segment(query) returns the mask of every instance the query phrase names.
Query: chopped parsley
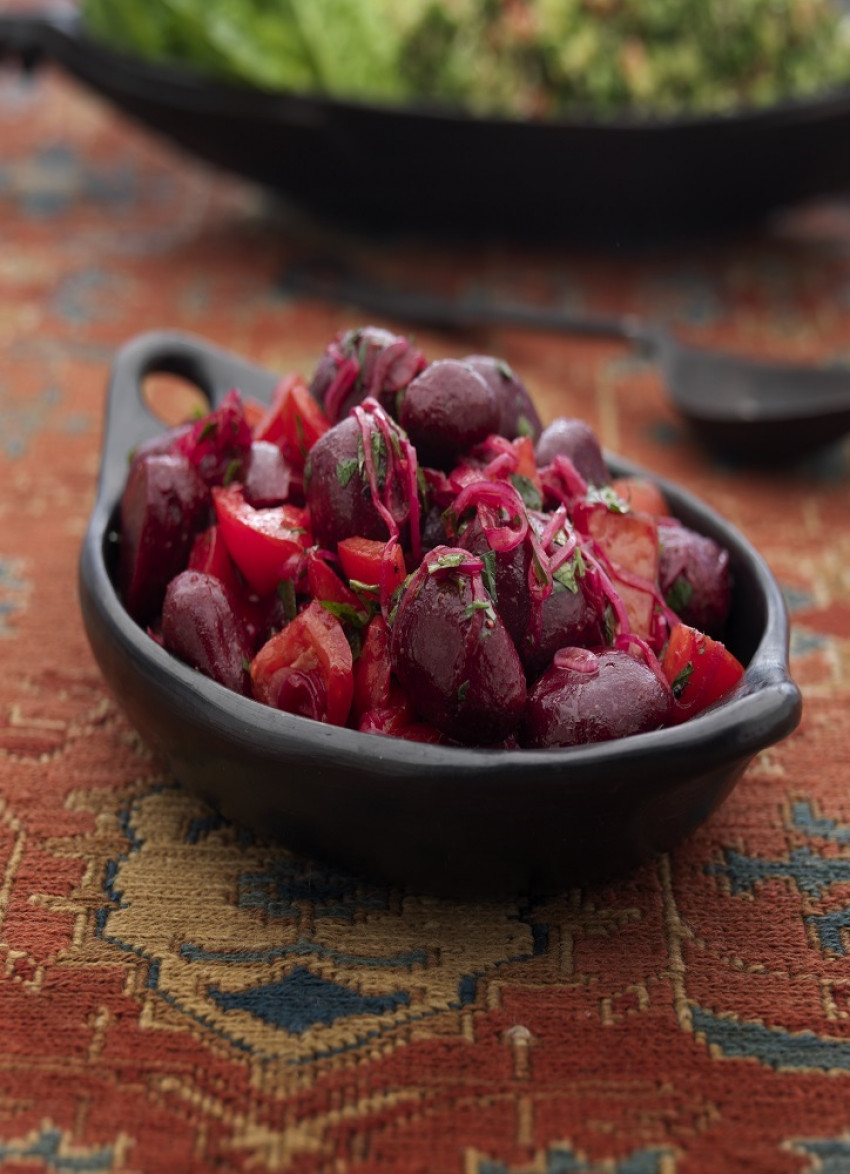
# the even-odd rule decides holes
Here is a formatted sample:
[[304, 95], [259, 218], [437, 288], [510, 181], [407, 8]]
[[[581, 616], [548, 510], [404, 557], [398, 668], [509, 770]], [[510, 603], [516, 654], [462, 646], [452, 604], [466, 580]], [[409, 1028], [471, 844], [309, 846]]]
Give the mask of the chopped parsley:
[[343, 603], [331, 600], [319, 600], [320, 605], [331, 614], [341, 621], [346, 623], [356, 630], [363, 628], [369, 621], [371, 615], [369, 611], [357, 609], [351, 604]]
[[527, 508], [534, 510], [541, 510], [543, 505], [543, 500], [541, 495], [534, 483], [528, 478], [522, 475], [514, 473], [510, 477], [510, 481], [519, 494]]
[[665, 597], [665, 602], [674, 612], [679, 613], [686, 607], [693, 595], [694, 591], [693, 585], [685, 576], [680, 574], [670, 587]]
[[617, 625], [616, 616], [613, 608], [609, 602], [605, 608], [603, 619], [603, 627], [604, 643], [608, 645], [612, 644], [617, 632]]
[[378, 584], [367, 584], [359, 580], [353, 579], [349, 579], [349, 585], [354, 592], [359, 596], [363, 595], [372, 596], [379, 594], [380, 588]]
[[495, 614], [491, 600], [473, 600], [465, 607], [464, 618], [468, 620], [479, 612], [484, 612], [486, 619], [493, 621], [495, 620]]
[[437, 558], [428, 564], [427, 569], [429, 574], [434, 574], [441, 570], [460, 567], [468, 558], [466, 552], [460, 551], [442, 555]]
[[353, 476], [358, 472], [359, 462], [357, 458], [350, 458], [340, 462], [336, 467], [336, 473], [337, 479], [341, 487], [344, 488], [349, 484]]
[[282, 579], [278, 585], [277, 591], [283, 605], [285, 617], [289, 621], [293, 620], [297, 614], [297, 604], [294, 583], [290, 580], [286, 579]]
[[242, 470], [243, 462], [241, 458], [237, 457], [232, 459], [228, 464], [223, 475], [223, 484], [225, 487], [230, 485], [233, 481], [237, 480]]
[[610, 486], [590, 486], [587, 495], [587, 501], [591, 504], [603, 504], [612, 512], [621, 514], [630, 513], [630, 508], [626, 501]]
[[532, 567], [535, 577], [540, 584], [545, 585], [549, 580], [549, 575], [547, 570], [542, 563], [536, 551], [532, 549]]
[[689, 661], [675, 677], [671, 685], [673, 694], [676, 699], [680, 699], [694, 670], [693, 664]]
[[580, 551], [576, 550], [574, 556], [562, 564], [554, 573], [553, 577], [555, 584], [575, 594], [579, 589], [577, 580], [584, 575], [585, 571], [584, 563]]
[[498, 600], [496, 582], [496, 554], [494, 550], [489, 549], [482, 556], [483, 567], [482, 570], [482, 579], [484, 587], [495, 604]]

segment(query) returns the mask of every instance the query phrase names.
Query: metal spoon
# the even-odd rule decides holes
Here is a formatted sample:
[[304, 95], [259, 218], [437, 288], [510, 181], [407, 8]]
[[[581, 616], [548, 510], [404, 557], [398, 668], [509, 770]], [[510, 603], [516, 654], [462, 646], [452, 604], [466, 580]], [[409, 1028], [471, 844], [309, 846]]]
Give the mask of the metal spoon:
[[630, 316], [584, 316], [527, 304], [492, 303], [480, 298], [445, 299], [426, 293], [387, 288], [346, 272], [321, 270], [308, 265], [290, 267], [281, 279], [284, 292], [357, 305], [370, 313], [437, 328], [450, 329], [503, 325], [553, 332], [619, 339], [632, 344], [658, 364], [672, 403], [693, 427], [700, 440], [727, 454], [763, 463], [792, 460], [835, 441], [850, 430], [850, 369], [758, 361], [681, 343], [663, 328]]

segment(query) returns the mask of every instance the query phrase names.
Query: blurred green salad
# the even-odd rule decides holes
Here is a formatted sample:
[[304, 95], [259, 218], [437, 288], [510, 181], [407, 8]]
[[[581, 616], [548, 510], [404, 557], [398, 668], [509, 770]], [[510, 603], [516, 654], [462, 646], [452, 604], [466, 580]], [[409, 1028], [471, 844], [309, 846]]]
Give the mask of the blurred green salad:
[[850, 38], [847, 18], [835, 0], [148, 0], [144, 1], [82, 0], [83, 16], [92, 34], [143, 58], [188, 64], [209, 75], [265, 88], [316, 93], [364, 100], [441, 103], [483, 113], [522, 118], [551, 118], [563, 115], [670, 114], [724, 111], [807, 95], [850, 81]]

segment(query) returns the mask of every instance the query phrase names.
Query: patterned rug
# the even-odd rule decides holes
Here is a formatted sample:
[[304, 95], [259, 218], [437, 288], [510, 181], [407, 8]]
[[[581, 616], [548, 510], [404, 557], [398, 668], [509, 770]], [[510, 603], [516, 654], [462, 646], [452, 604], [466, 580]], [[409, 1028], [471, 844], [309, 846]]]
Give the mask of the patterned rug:
[[359, 881], [255, 840], [185, 794], [150, 755], [104, 688], [84, 637], [76, 600], [76, 559], [94, 494], [106, 376], [116, 346], [141, 330], [171, 326], [200, 333], [275, 369], [309, 371], [329, 337], [362, 319], [352, 310], [286, 297], [280, 282], [290, 260], [319, 249], [388, 278], [539, 297], [576, 309], [627, 310], [664, 318], [683, 335], [755, 354], [817, 360], [850, 358], [850, 205], [838, 203], [806, 211], [749, 238], [611, 254], [472, 243], [462, 253], [428, 242], [362, 239], [329, 227], [177, 155], [50, 70], [29, 83], [8, 69], [0, 77], [0, 609], [0, 1163], [4, 1172], [177, 1172], [282, 1170], [303, 1174], [707, 1174], [741, 1171], [838, 1174], [850, 1170], [850, 755], [846, 718], [850, 684], [850, 448], [842, 443], [810, 460], [769, 473], [721, 462], [703, 451], [672, 410], [653, 366], [609, 344], [510, 331], [417, 335], [430, 357], [485, 350], [502, 355], [526, 378], [546, 415], [584, 414], [609, 446], [690, 487], [736, 523], [764, 554], [782, 585], [793, 620], [793, 672], [804, 693], [804, 722], [789, 740], [759, 756], [721, 810], [675, 852], [610, 885], [522, 903], [463, 905]]

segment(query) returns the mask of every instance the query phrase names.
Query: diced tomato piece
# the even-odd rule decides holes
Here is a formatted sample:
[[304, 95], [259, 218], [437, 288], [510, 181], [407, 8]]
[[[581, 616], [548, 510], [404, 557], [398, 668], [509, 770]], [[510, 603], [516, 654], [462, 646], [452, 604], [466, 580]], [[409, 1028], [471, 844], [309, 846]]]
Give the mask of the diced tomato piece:
[[446, 741], [444, 734], [434, 726], [412, 719], [410, 710], [406, 705], [381, 709], [373, 709], [363, 715], [357, 727], [360, 732], [370, 733], [424, 743], [439, 744]]
[[534, 452], [534, 442], [530, 436], [524, 436], [515, 439], [512, 443], [518, 458], [518, 462], [515, 474], [530, 481], [542, 496], [543, 490]]
[[268, 441], [278, 444], [292, 460], [299, 459], [302, 467], [312, 446], [330, 427], [330, 422], [300, 376], [291, 374], [282, 380], [275, 391], [270, 408], [254, 430], [254, 439]]
[[681, 721], [698, 713], [730, 692], [744, 674], [744, 668], [729, 650], [720, 642], [681, 622], [673, 628], [661, 661], [661, 667], [673, 690], [676, 716]]
[[655, 483], [644, 477], [633, 476], [615, 479], [612, 483], [612, 487], [619, 496], [629, 505], [632, 511], [647, 514], [653, 517], [669, 517], [671, 513], [670, 505], [662, 492]]
[[268, 406], [260, 401], [251, 397], [243, 397], [243, 407], [246, 421], [252, 433], [252, 439], [255, 430], [266, 415], [268, 411]]
[[313, 549], [308, 552], [306, 561], [307, 575], [307, 588], [311, 597], [321, 602], [329, 602], [353, 608], [358, 613], [363, 612], [363, 604], [327, 562]]
[[253, 590], [262, 596], [275, 592], [281, 579], [294, 578], [294, 567], [312, 543], [306, 511], [288, 504], [256, 510], [245, 501], [241, 485], [234, 484], [224, 488], [214, 488], [212, 492], [217, 521], [231, 557]]
[[267, 705], [334, 725], [346, 725], [353, 696], [353, 660], [351, 650], [340, 622], [316, 601], [312, 601], [295, 619], [266, 643], [253, 659], [250, 671], [254, 698]]
[[375, 589], [376, 595], [381, 586], [386, 585], [388, 595], [406, 578], [406, 569], [403, 551], [397, 542], [387, 543], [355, 536], [341, 540], [337, 549], [344, 573], [349, 580]]
[[614, 585], [624, 604], [632, 631], [645, 638], [652, 634], [658, 577], [659, 557], [658, 531], [654, 519], [643, 513], [619, 513], [597, 504], [585, 513], [585, 522], [588, 532], [611, 563], [615, 573]]
[[390, 631], [383, 617], [379, 613], [373, 617], [364, 633], [360, 654], [354, 665], [354, 697], [352, 709], [354, 718], [358, 720], [370, 710], [394, 708], [401, 704], [401, 688], [392, 678], [390, 651]]
[[213, 575], [233, 593], [237, 593], [242, 589], [236, 568], [225, 543], [219, 526], [213, 525], [196, 536], [190, 553], [187, 569]]

